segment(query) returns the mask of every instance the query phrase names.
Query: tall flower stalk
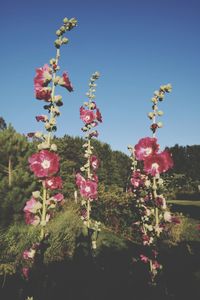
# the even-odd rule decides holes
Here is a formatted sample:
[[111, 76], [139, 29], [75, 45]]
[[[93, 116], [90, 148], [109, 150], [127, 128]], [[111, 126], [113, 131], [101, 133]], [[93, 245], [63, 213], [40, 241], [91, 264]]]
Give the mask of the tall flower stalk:
[[98, 177], [96, 173], [98, 169], [100, 163], [97, 157], [93, 153], [94, 148], [92, 145], [92, 139], [98, 137], [98, 132], [96, 129], [97, 125], [102, 122], [102, 117], [100, 112], [94, 100], [95, 99], [96, 85], [96, 81], [99, 77], [99, 73], [95, 72], [90, 79], [89, 85], [89, 89], [86, 95], [88, 97], [88, 101], [84, 102], [83, 106], [80, 107], [80, 117], [84, 124], [82, 130], [85, 134], [85, 143], [83, 144], [84, 152], [84, 156], [86, 160], [85, 164], [80, 169], [83, 175], [82, 176], [80, 172], [76, 174], [76, 183], [79, 189], [82, 199], [81, 218], [83, 219], [83, 223], [87, 231], [87, 235], [91, 238], [91, 246], [94, 250], [96, 247], [96, 242], [98, 233], [100, 230], [100, 223], [91, 219], [91, 203], [95, 200], [97, 200], [98, 194]]
[[[36, 116], [36, 121], [44, 123], [46, 133], [40, 132], [29, 133], [27, 137], [34, 137], [38, 143], [37, 145], [38, 151], [28, 158], [30, 168], [41, 186], [40, 190], [34, 191], [30, 200], [27, 201], [24, 210], [26, 223], [32, 225], [41, 227], [38, 243], [32, 245], [31, 248], [24, 251], [23, 257], [29, 267], [32, 261], [33, 262], [36, 251], [40, 246], [40, 244], [45, 238], [47, 234], [46, 229], [47, 222], [53, 217], [56, 206], [62, 204], [64, 200], [64, 196], [60, 191], [62, 188], [62, 179], [58, 174], [60, 166], [59, 163], [60, 158], [57, 153], [57, 146], [53, 142], [52, 135], [57, 129], [56, 120], [60, 113], [60, 108], [63, 104], [61, 95], [56, 94], [56, 87], [59, 86], [66, 88], [69, 92], [73, 91], [73, 87], [69, 79], [67, 72], [63, 72], [62, 76], [57, 74], [60, 70], [59, 62], [61, 46], [68, 43], [69, 39], [63, 35], [72, 29], [78, 24], [75, 18], [68, 19], [64, 17], [62, 26], [56, 31], [57, 37], [54, 44], [55, 44], [56, 51], [55, 58], [50, 59], [50, 62], [42, 67], [36, 69], [36, 74], [34, 80], [34, 84], [35, 98], [45, 102], [44, 109], [47, 113]], [[29, 269], [26, 265], [23, 269], [24, 276], [27, 278]]]
[[[138, 143], [133, 147], [128, 147], [131, 152], [132, 168], [132, 174], [130, 184], [133, 195], [136, 202], [137, 218], [133, 225], [133, 229], [139, 233], [143, 246], [143, 253], [140, 254], [139, 260], [144, 263], [149, 265], [149, 267], [151, 282], [154, 282], [155, 277], [160, 269], [162, 269], [162, 265], [158, 261], [158, 250], [157, 243], [162, 233], [167, 227], [167, 222], [173, 222], [174, 220], [167, 207], [165, 197], [161, 194], [163, 183], [163, 181], [160, 175], [173, 167], [173, 162], [170, 153], [166, 150], [159, 152], [160, 147], [157, 142], [156, 131], [163, 126], [161, 122], [157, 121], [158, 117], [163, 115], [163, 112], [159, 110], [158, 105], [160, 101], [163, 101], [165, 94], [171, 92], [171, 84], [167, 85], [161, 86], [159, 90], [154, 92], [152, 111], [148, 115], [148, 116], [152, 122], [150, 128], [152, 132], [152, 137], [147, 137], [140, 139]], [[138, 168], [139, 164], [142, 168]]]

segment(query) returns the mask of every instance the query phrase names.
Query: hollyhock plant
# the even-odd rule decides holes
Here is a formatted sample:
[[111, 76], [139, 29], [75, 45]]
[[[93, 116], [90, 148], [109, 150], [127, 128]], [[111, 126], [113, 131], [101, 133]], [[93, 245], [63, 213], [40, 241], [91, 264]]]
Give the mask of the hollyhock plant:
[[[56, 39], [54, 43], [56, 50], [55, 57], [51, 58], [48, 65], [47, 63], [36, 69], [36, 74], [34, 78], [34, 91], [36, 99], [43, 101], [45, 105], [43, 107], [46, 113], [44, 114], [39, 114], [35, 117], [37, 122], [43, 123], [45, 132], [40, 132], [40, 131], [29, 133], [28, 137], [33, 137], [37, 142], [37, 146], [38, 150], [30, 156], [28, 160], [30, 169], [33, 172], [41, 187], [38, 191], [33, 191], [33, 197], [27, 201], [23, 210], [25, 215], [25, 221], [27, 225], [40, 226], [41, 230], [38, 239], [38, 243], [41, 245], [48, 236], [46, 225], [54, 215], [53, 211], [58, 205], [62, 205], [64, 199], [64, 195], [60, 193], [55, 194], [55, 190], [62, 189], [62, 180], [58, 173], [60, 167], [59, 163], [60, 159], [57, 153], [57, 145], [52, 142], [53, 132], [57, 130], [57, 118], [60, 114], [60, 108], [63, 104], [61, 95], [56, 95], [56, 85], [66, 88], [69, 92], [74, 91], [66, 71], [60, 77], [58, 73], [60, 69], [59, 63], [61, 46], [68, 43], [68, 39], [63, 35], [77, 26], [77, 22], [75, 18], [68, 19], [64, 17], [62, 26], [56, 31]], [[25, 250], [23, 255], [24, 259], [29, 258], [32, 252]], [[25, 277], [28, 277], [28, 269], [26, 265], [22, 270]]]
[[92, 138], [98, 137], [98, 131], [92, 129], [102, 122], [102, 116], [99, 109], [94, 101], [95, 96], [94, 94], [96, 85], [95, 81], [99, 78], [99, 73], [97, 72], [91, 76], [89, 86], [89, 90], [87, 94], [86, 94], [89, 100], [83, 104], [85, 105], [80, 107], [80, 118], [83, 122], [85, 126], [81, 129], [85, 134], [85, 138], [86, 142], [84, 143], [83, 147], [85, 151], [84, 157], [86, 158], [86, 163], [82, 166], [80, 170], [84, 173], [84, 177], [79, 173], [76, 174], [76, 185], [78, 186], [80, 194], [82, 198], [81, 218], [84, 222], [83, 223], [86, 227], [88, 234], [91, 239], [91, 245], [92, 249], [96, 249], [96, 241], [98, 234], [100, 230], [100, 226], [99, 222], [92, 220], [90, 216], [91, 212], [91, 203], [93, 200], [97, 200], [98, 194], [98, 177], [95, 172], [99, 169], [100, 162], [96, 155], [93, 155], [93, 147], [91, 144]]
[[[155, 135], [157, 130], [163, 126], [162, 122], [157, 122], [157, 117], [163, 116], [163, 112], [158, 109], [158, 105], [159, 101], [163, 101], [165, 93], [171, 92], [171, 85], [165, 85], [160, 87], [159, 91], [154, 91], [154, 97], [151, 99], [153, 103], [153, 111], [147, 114], [152, 123], [150, 127], [153, 133], [152, 137], [147, 137], [140, 139], [138, 143], [133, 147], [129, 147], [131, 154], [132, 168], [132, 174], [130, 180], [130, 186], [134, 196], [136, 212], [137, 212], [136, 219], [133, 225], [134, 230], [137, 230], [146, 253], [152, 253], [146, 257], [142, 254], [140, 255], [139, 260], [147, 264], [149, 264], [150, 278], [153, 282], [158, 272], [162, 267], [160, 263], [155, 258], [154, 252], [158, 257], [158, 250], [157, 242], [167, 226], [167, 223], [172, 223], [174, 217], [167, 208], [166, 200], [163, 196], [158, 194], [158, 190], [161, 190], [164, 181], [159, 176], [173, 167], [173, 161], [170, 153], [166, 150], [160, 152], [160, 148]], [[138, 160], [140, 163], [141, 169], [138, 168]]]

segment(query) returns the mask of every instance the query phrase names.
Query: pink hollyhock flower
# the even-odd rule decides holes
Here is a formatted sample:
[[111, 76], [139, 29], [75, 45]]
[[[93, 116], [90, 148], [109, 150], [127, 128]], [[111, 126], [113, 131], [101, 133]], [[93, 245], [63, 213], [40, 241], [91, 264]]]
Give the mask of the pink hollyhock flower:
[[77, 173], [76, 176], [76, 184], [79, 188], [83, 183], [84, 181], [85, 183], [85, 178], [79, 173]]
[[145, 158], [144, 163], [144, 170], [145, 172], [154, 176], [161, 173], [165, 172], [174, 165], [170, 155], [167, 151], [163, 151], [162, 153], [156, 154], [153, 155]]
[[166, 209], [167, 205], [166, 207], [166, 201], [164, 197], [160, 196], [158, 196], [157, 198], [156, 196], [155, 203], [157, 206], [163, 208], [161, 209]]
[[144, 185], [144, 176], [142, 176], [141, 172], [137, 170], [133, 172], [132, 174], [131, 181], [130, 179], [132, 186], [133, 184], [134, 188], [137, 188]]
[[139, 140], [138, 144], [136, 144], [134, 150], [135, 148], [135, 155], [138, 160], [143, 160], [149, 157], [158, 152], [159, 148], [159, 145], [157, 143], [157, 139], [155, 138], [146, 137]]
[[28, 160], [30, 164], [30, 169], [34, 172], [35, 176], [40, 177], [38, 178], [44, 177], [48, 177], [53, 175], [58, 172], [59, 168], [59, 156], [56, 154], [47, 150], [41, 150], [40, 152], [32, 155]]
[[38, 201], [37, 201], [32, 197], [31, 199], [26, 202], [26, 205], [23, 210], [25, 212], [33, 213], [33, 214], [37, 212], [40, 208], [41, 210], [42, 204]]
[[45, 115], [39, 115], [35, 117], [38, 123], [40, 121], [44, 122], [49, 118]]
[[161, 265], [158, 263], [159, 262], [155, 260], [154, 262], [153, 260], [152, 267], [154, 270], [161, 269]]
[[102, 116], [99, 109], [97, 107], [96, 112], [96, 119], [100, 122], [102, 122]]
[[44, 182], [45, 187], [51, 190], [60, 189], [62, 189], [62, 180], [60, 176], [56, 176], [58, 177], [47, 178]]
[[73, 87], [69, 79], [67, 72], [64, 72], [62, 76], [59, 80], [58, 84], [61, 86], [65, 87], [69, 92], [73, 91]]
[[90, 158], [90, 162], [93, 169], [93, 170], [97, 170], [99, 166], [100, 163], [99, 162], [98, 158], [94, 155], [93, 154]]
[[64, 198], [64, 195], [60, 193], [57, 194], [53, 196], [52, 195], [53, 200], [57, 202], [61, 202]]
[[35, 255], [36, 252], [37, 251], [31, 248], [28, 250], [26, 250], [24, 251], [22, 257], [23, 255], [23, 259], [28, 260], [29, 259], [33, 259]]
[[34, 214], [27, 211], [25, 213], [25, 220], [26, 224], [34, 225], [35, 226], [39, 225], [40, 221], [40, 217], [36, 215], [34, 215]]
[[36, 99], [40, 100], [44, 100], [48, 102], [51, 98], [52, 89], [49, 87], [42, 87], [38, 85], [35, 85], [35, 95]]
[[142, 238], [143, 242], [143, 245], [148, 245], [152, 244], [153, 240], [154, 239], [146, 234], [143, 234]]
[[30, 271], [28, 267], [23, 267], [22, 269], [22, 273], [27, 280], [28, 280], [29, 276], [29, 271]]
[[80, 116], [81, 120], [85, 123], [88, 124], [92, 123], [95, 119], [96, 118], [95, 113], [91, 110], [87, 110], [83, 107], [81, 107], [80, 110]]
[[50, 67], [49, 68], [48, 64], [45, 64], [43, 67], [39, 68], [36, 69], [36, 75], [34, 79], [34, 83], [37, 85], [40, 85], [42, 87], [47, 86], [47, 84], [51, 81], [52, 77], [52, 71]]
[[172, 216], [171, 218], [171, 222], [175, 224], [180, 224], [181, 223], [180, 219], [176, 216]]
[[98, 176], [95, 174], [92, 175], [92, 180], [96, 182], [97, 184], [98, 182]]
[[84, 197], [88, 199], [96, 199], [97, 197], [97, 183], [94, 181], [88, 180], [84, 180], [86, 181], [83, 181], [80, 187], [80, 193], [82, 197]]
[[148, 257], [142, 254], [140, 256], [140, 260], [145, 263], [148, 263], [149, 259]]

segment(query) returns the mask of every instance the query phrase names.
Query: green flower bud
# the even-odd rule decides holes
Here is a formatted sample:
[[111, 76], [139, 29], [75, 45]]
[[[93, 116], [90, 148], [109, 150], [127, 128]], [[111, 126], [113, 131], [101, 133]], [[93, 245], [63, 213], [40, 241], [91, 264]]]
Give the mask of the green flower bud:
[[163, 123], [162, 122], [158, 122], [157, 124], [158, 128], [162, 128], [163, 127]]
[[152, 112], [148, 113], [148, 115], [149, 119], [153, 119], [154, 115], [154, 114], [155, 113]]
[[54, 102], [56, 102], [56, 103], [60, 101], [62, 101], [62, 96], [60, 95], [55, 95], [54, 98]]
[[43, 136], [42, 132], [38, 132], [40, 131], [36, 132], [35, 133], [35, 137], [38, 138], [42, 138]]
[[69, 39], [65, 37], [63, 37], [62, 42], [63, 44], [67, 44], [69, 41]]
[[45, 123], [45, 127], [48, 131], [51, 127], [51, 126], [49, 122], [47, 122]]
[[59, 47], [63, 44], [62, 43], [60, 39], [56, 39], [54, 43], [56, 48], [61, 48]]
[[57, 59], [53, 58], [51, 59], [50, 60], [50, 65], [51, 65], [55, 64], [56, 60]]
[[50, 150], [54, 151], [55, 153], [57, 150], [57, 145], [56, 144], [52, 144], [50, 148]]
[[84, 169], [86, 168], [82, 167], [80, 169], [82, 172], [86, 170]]
[[167, 84], [165, 87], [166, 92], [168, 92], [168, 93], [172, 91], [172, 87], [171, 84]]
[[73, 27], [77, 25], [77, 20], [75, 18], [71, 18], [69, 21], [69, 23], [71, 23]]
[[36, 191], [32, 192], [32, 195], [35, 199], [40, 198], [40, 191]]
[[61, 32], [64, 33], [66, 32], [66, 28], [63, 26], [61, 26], [60, 29]]
[[62, 34], [61, 30], [57, 30], [56, 33], [56, 34], [58, 37], [62, 35]]
[[56, 119], [55, 118], [51, 118], [49, 122], [51, 126], [52, 125], [56, 125]]
[[53, 81], [55, 85], [57, 85], [60, 79], [60, 76], [56, 76]]
[[66, 24], [68, 23], [68, 18], [66, 16], [63, 20], [63, 23]]
[[156, 113], [160, 116], [161, 116], [165, 113], [163, 111], [159, 111]]
[[154, 103], [157, 103], [158, 101], [156, 97], [154, 97], [150, 100]]

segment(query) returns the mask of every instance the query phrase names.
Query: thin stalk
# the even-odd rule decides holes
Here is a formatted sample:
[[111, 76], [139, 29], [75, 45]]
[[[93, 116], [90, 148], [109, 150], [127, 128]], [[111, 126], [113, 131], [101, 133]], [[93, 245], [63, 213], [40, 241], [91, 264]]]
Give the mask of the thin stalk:
[[42, 214], [41, 221], [42, 225], [41, 232], [41, 239], [45, 238], [44, 237], [44, 227], [46, 223], [46, 206], [47, 194], [47, 190], [44, 186], [43, 188], [43, 192], [42, 203]]

